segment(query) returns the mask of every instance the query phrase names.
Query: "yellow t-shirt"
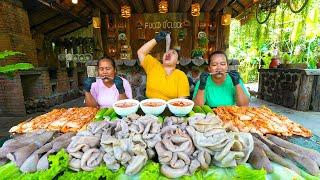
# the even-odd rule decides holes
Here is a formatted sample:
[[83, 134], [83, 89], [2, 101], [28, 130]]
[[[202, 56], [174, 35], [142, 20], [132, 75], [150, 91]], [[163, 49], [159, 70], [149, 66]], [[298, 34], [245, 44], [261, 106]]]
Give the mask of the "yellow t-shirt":
[[177, 69], [174, 70], [172, 74], [168, 75], [166, 75], [166, 73], [161, 63], [156, 59], [150, 55], [147, 55], [144, 59], [141, 65], [144, 69], [147, 75], [146, 90], [146, 96], [149, 98], [158, 98], [166, 100], [172, 99], [180, 97], [185, 97], [189, 96], [189, 86], [188, 79], [185, 73]]

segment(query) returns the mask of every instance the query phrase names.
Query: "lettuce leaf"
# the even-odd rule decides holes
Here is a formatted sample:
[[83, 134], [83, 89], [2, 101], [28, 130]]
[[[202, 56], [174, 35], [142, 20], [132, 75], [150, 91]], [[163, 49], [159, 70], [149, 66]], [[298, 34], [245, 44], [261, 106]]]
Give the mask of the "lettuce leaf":
[[239, 180], [265, 180], [266, 178], [267, 173], [266, 172], [264, 169], [259, 170], [255, 170], [248, 167], [244, 165], [240, 165], [235, 168], [236, 175], [234, 179]]
[[140, 172], [138, 175], [140, 180], [157, 180], [160, 175], [160, 165], [161, 164], [150, 161], [148, 161], [146, 165], [144, 167]]
[[11, 162], [9, 163], [8, 163], [2, 166], [0, 166], [0, 180], [16, 179], [20, 179], [19, 178], [22, 174], [17, 166], [12, 162]]
[[64, 172], [58, 179], [61, 180], [72, 180], [91, 179], [89, 180], [99, 179], [103, 177], [107, 179], [114, 179], [117, 174], [108, 169], [107, 168], [105, 165], [102, 165], [98, 167], [93, 171], [81, 171], [77, 172], [71, 171], [69, 170]]

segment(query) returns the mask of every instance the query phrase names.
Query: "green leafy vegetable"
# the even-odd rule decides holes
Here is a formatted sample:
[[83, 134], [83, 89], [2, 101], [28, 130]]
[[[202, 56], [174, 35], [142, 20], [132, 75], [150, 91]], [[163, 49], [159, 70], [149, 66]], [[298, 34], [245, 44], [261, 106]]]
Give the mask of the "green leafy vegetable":
[[244, 165], [238, 165], [235, 170], [236, 174], [235, 179], [240, 180], [265, 180], [267, 172], [263, 169], [259, 170], [254, 170]]
[[0, 166], [0, 180], [1, 180], [18, 179], [19, 179], [19, 178], [22, 174], [17, 166], [12, 162], [11, 162], [9, 163], [8, 163], [2, 166]]
[[140, 172], [138, 175], [139, 175], [139, 179], [142, 180], [157, 180], [159, 178], [160, 174], [160, 165], [161, 164], [157, 163], [151, 161], [148, 161], [146, 165], [144, 167]]

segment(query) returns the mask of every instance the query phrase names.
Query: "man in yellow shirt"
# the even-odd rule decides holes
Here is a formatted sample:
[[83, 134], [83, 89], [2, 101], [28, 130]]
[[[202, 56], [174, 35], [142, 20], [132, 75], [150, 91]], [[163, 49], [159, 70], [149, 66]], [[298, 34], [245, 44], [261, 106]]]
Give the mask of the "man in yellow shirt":
[[146, 96], [149, 98], [158, 98], [166, 100], [177, 98], [185, 98], [189, 96], [189, 86], [188, 79], [185, 73], [175, 68], [179, 62], [178, 59], [178, 54], [176, 50], [172, 49], [163, 54], [162, 63], [150, 55], [149, 53], [156, 44], [165, 39], [167, 33], [162, 31], [156, 35], [155, 38], [149, 41], [142, 46], [137, 52], [140, 64], [144, 69], [146, 73], [147, 77], [146, 88]]

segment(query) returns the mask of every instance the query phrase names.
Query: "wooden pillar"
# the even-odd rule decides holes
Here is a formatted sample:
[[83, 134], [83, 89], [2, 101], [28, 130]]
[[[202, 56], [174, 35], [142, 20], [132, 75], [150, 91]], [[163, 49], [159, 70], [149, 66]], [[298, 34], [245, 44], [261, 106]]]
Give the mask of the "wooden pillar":
[[107, 38], [107, 28], [106, 19], [106, 15], [105, 13], [101, 13], [101, 35], [102, 39], [103, 51], [104, 55], [107, 55], [108, 51]]
[[199, 21], [199, 17], [197, 16], [193, 16], [193, 28], [192, 26], [193, 30], [193, 34], [192, 38], [193, 48], [194, 49], [198, 47], [198, 33]]
[[[94, 59], [98, 59], [103, 56], [104, 51], [103, 48], [103, 42], [101, 32], [101, 28], [93, 28], [92, 26], [93, 30], [93, 36], [94, 40], [96, 43], [96, 48], [94, 50], [93, 55]], [[100, 10], [99, 8], [95, 8], [93, 14], [94, 17], [99, 17], [101, 20], [101, 15]]]

